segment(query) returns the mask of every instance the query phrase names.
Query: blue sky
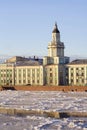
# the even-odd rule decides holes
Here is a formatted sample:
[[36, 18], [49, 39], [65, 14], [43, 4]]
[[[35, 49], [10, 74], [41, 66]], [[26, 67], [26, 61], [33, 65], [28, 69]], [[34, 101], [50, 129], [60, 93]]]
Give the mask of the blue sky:
[[87, 57], [87, 0], [0, 0], [0, 55], [23, 55], [28, 56], [33, 55], [42, 56], [47, 55], [47, 48], [48, 44], [51, 40], [51, 36], [55, 21], [57, 22], [59, 30], [60, 30], [61, 37], [61, 41], [64, 42], [65, 46], [65, 55], [70, 56], [74, 56]]

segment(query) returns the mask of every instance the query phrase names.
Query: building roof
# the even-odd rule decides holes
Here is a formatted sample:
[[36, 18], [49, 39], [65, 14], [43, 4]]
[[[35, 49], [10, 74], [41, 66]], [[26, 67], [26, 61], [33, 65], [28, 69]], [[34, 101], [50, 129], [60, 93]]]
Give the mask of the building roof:
[[73, 60], [73, 61], [69, 63], [69, 65], [82, 64], [87, 64], [87, 59], [75, 59], [77, 60]]
[[56, 22], [53, 30], [52, 33], [60, 33], [57, 26], [57, 24]]
[[14, 64], [17, 66], [36, 66], [41, 65], [43, 64], [38, 61], [30, 60], [28, 61], [19, 61]]
[[12, 57], [6, 60], [6, 63], [14, 63], [18, 61], [21, 61], [28, 60], [30, 59], [23, 57], [19, 56], [15, 56], [13, 57]]
[[43, 59], [35, 58], [35, 55], [34, 58], [27, 58], [19, 56], [15, 56], [11, 58], [6, 61], [5, 64], [14, 64], [16, 66], [35, 66], [42, 65], [43, 61]]

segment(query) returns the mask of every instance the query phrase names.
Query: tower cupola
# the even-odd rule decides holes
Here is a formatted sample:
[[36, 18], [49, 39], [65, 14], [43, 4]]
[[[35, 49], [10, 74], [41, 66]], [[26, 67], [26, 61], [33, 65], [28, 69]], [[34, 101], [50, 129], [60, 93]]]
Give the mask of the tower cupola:
[[65, 43], [61, 42], [60, 37], [60, 31], [58, 29], [57, 24], [56, 22], [52, 32], [52, 40], [48, 45], [48, 56], [53, 57], [64, 57], [64, 44]]
[[52, 32], [52, 40], [54, 44], [57, 44], [60, 40], [60, 31], [58, 29], [56, 21], [55, 24], [54, 28]]

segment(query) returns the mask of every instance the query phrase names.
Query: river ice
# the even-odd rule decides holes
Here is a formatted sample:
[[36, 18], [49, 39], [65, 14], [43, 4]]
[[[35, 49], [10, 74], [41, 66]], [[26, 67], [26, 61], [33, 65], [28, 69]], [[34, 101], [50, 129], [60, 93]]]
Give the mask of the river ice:
[[[15, 108], [26, 109], [40, 110], [57, 111], [79, 111], [86, 112], [87, 110], [87, 93], [85, 92], [66, 92], [68, 93], [60, 92], [47, 92], [43, 91], [39, 92], [21, 91], [1, 91], [0, 94], [0, 106]], [[87, 118], [68, 118], [58, 119], [42, 117], [38, 116], [27, 116], [23, 117], [4, 115], [0, 114], [0, 130], [87, 130]]]

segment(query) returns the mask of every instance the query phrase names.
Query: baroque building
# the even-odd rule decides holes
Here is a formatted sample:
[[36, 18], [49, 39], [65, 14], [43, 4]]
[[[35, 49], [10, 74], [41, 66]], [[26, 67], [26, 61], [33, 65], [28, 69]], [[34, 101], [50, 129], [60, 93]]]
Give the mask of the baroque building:
[[48, 45], [48, 56], [44, 56], [43, 61], [39, 59], [35, 59], [35, 57], [32, 59], [21, 57], [16, 56], [9, 59], [4, 63], [2, 64], [0, 64], [0, 85], [51, 85], [55, 86], [62, 85], [66, 85], [66, 64], [69, 63], [69, 57], [64, 56], [64, 49], [65, 47], [63, 42], [61, 42], [60, 37], [60, 32], [57, 26], [57, 24], [56, 22], [52, 32], [52, 40]]

